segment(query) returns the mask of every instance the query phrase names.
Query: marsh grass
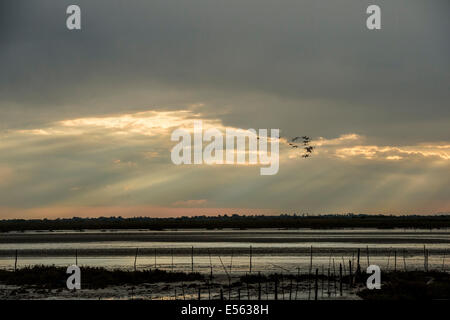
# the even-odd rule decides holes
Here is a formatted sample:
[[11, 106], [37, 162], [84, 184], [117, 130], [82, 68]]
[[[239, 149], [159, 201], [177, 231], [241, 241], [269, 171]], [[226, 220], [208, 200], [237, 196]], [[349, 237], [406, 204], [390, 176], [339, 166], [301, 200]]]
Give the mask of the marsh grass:
[[[158, 269], [137, 271], [115, 270], [110, 270], [99, 267], [81, 267], [81, 279], [82, 287], [95, 289], [115, 285], [126, 285], [124, 284], [136, 285], [145, 283], [168, 282], [185, 282], [203, 280], [203, 276], [198, 273], [170, 272]], [[69, 276], [66, 272], [66, 268], [62, 267], [37, 265], [35, 266], [22, 268], [15, 271], [5, 270], [0, 270], [0, 283], [10, 285], [32, 285], [47, 289], [54, 288], [66, 288], [66, 281]]]
[[416, 271], [400, 272], [393, 272], [383, 273], [381, 281], [383, 287], [379, 290], [373, 290], [365, 289], [358, 292], [358, 295], [365, 300], [421, 300], [450, 299], [450, 274], [445, 272], [435, 271], [426, 272], [422, 271]]

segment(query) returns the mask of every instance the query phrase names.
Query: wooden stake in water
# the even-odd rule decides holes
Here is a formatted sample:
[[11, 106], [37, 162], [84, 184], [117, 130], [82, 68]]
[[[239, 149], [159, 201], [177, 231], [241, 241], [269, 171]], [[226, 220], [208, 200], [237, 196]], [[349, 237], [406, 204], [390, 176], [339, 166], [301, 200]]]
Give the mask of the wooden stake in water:
[[289, 300], [292, 300], [292, 285], [293, 283], [291, 278], [290, 282], [290, 286], [289, 290], [290, 288], [289, 293]]
[[16, 272], [17, 268], [18, 253], [18, 251], [16, 248], [15, 253], [15, 261], [14, 268], [14, 272]]
[[334, 293], [336, 297], [337, 295], [337, 289], [336, 278], [336, 274], [334, 271], [332, 277], [333, 279], [334, 289]]
[[342, 257], [342, 262], [343, 270], [343, 274], [346, 274], [346, 267], [345, 264], [346, 266], [345, 261], [343, 255]]
[[229, 271], [230, 269], [230, 275], [232, 271], [233, 257], [233, 248], [231, 251], [230, 264]]
[[311, 298], [311, 280], [312, 276], [311, 272], [309, 273], [308, 274], [308, 300], [312, 299]]
[[211, 300], [211, 286], [209, 281], [207, 281], [208, 291], [208, 299]]
[[446, 254], [444, 251], [443, 257], [442, 268], [442, 272], [445, 272], [445, 258]]
[[330, 252], [329, 260], [328, 269], [331, 269], [331, 265], [332, 255], [332, 249]]
[[75, 265], [78, 265], [78, 260], [77, 253], [77, 249], [75, 249], [75, 256], [76, 260], [75, 258], [76, 262]]
[[191, 271], [193, 274], [194, 270], [194, 248], [192, 245], [191, 252]]
[[352, 252], [352, 258], [351, 263], [352, 261], [352, 266], [355, 266], [354, 261], [354, 252]]
[[230, 282], [231, 282], [231, 278], [222, 260], [220, 256], [218, 256], [222, 266], [226, 274], [229, 281]]
[[250, 250], [249, 257], [250, 255], [249, 267], [249, 271], [251, 274], [252, 270], [252, 246], [250, 246]]
[[274, 282], [274, 300], [278, 300], [278, 278], [276, 275]]
[[182, 290], [183, 300], [185, 300], [185, 295], [184, 284], [182, 281]]
[[367, 266], [370, 266], [369, 253], [369, 249], [367, 245], [366, 249], [367, 259]]
[[231, 280], [232, 279], [228, 278], [228, 300], [231, 300]]
[[138, 249], [137, 247], [136, 249], [135, 257], [134, 264], [134, 271], [136, 272], [137, 263]]
[[405, 272], [407, 271], [406, 262], [406, 252], [404, 248], [403, 253], [404, 270]]
[[337, 274], [336, 273], [335, 265], [335, 261], [333, 257], [333, 275]]
[[343, 294], [343, 292], [342, 288], [343, 290], [342, 277], [342, 264], [340, 264], [339, 267], [339, 286], [340, 296], [344, 295]]
[[327, 285], [327, 293], [329, 297], [331, 293], [330, 288], [330, 269], [328, 269], [327, 272], [327, 280], [328, 278]]
[[213, 278], [213, 268], [212, 263], [210, 250], [208, 249], [209, 258], [210, 264], [210, 280], [214, 279]]
[[261, 275], [259, 271], [258, 276], [258, 301], [261, 301]]
[[314, 298], [315, 296], [314, 300], [318, 300], [318, 268], [316, 268], [315, 275], [315, 293]]
[[349, 260], [349, 285], [351, 288], [353, 283], [352, 282], [352, 262], [353, 261]]
[[394, 271], [396, 271], [396, 266], [397, 262], [396, 264], [397, 256], [396, 250], [394, 250]]
[[388, 252], [388, 258], [387, 263], [386, 270], [389, 270], [389, 266], [390, 258], [391, 249], [389, 249]]
[[427, 262], [426, 251], [426, 247], [424, 244], [424, 271], [427, 271]]
[[309, 273], [311, 276], [312, 271], [312, 267], [313, 253], [313, 248], [311, 245], [310, 252], [310, 262]]
[[323, 299], [324, 293], [324, 280], [325, 276], [324, 273], [324, 267], [322, 264], [322, 269], [321, 273], [322, 277], [321, 286], [321, 295]]
[[357, 255], [357, 262], [356, 277], [360, 278], [359, 277], [360, 273], [361, 273], [360, 260], [360, 248], [358, 248]]

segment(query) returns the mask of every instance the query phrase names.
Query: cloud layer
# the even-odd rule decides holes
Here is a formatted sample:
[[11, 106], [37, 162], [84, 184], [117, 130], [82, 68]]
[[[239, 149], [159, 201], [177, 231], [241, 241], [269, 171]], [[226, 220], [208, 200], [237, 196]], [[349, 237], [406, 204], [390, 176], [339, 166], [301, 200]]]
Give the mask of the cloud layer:
[[[143, 212], [167, 214], [173, 209], [194, 211], [197, 206], [211, 214], [231, 208], [274, 212], [429, 212], [448, 211], [450, 125], [450, 42], [448, 38], [450, 1], [444, 0], [427, 1], [415, 0], [384, 1], [248, 0], [215, 1], [207, 0], [172, 1], [116, 0], [77, 1], [82, 10], [82, 32], [70, 32], [65, 27], [65, 9], [72, 1], [42, 1], [2, 0], [0, 7], [0, 217], [53, 214], [70, 215], [78, 211], [93, 212]], [[272, 177], [261, 177], [256, 166], [174, 166], [170, 161], [170, 131], [180, 127], [189, 128], [194, 119], [201, 119], [206, 126], [220, 128], [280, 128], [282, 138], [280, 172]], [[304, 134], [312, 137], [317, 148], [312, 158], [304, 159], [285, 142], [291, 137]], [[365, 27], [366, 9], [369, 4], [379, 4], [382, 10], [382, 31], [370, 32]]]

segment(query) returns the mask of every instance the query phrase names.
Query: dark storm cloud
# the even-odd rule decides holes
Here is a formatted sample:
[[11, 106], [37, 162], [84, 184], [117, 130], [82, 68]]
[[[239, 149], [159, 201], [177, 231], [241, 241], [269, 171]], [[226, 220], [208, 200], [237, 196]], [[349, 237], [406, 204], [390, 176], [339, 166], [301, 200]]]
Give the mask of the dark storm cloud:
[[[228, 113], [222, 117], [226, 123], [243, 127], [262, 126], [284, 128], [293, 133], [299, 125], [315, 135], [335, 136], [346, 131], [356, 131], [372, 136], [390, 136], [394, 139], [448, 139], [447, 122], [441, 120], [448, 117], [450, 55], [448, 1], [374, 1], [382, 7], [382, 31], [369, 32], [365, 27], [367, 1], [216, 1], [204, 0], [182, 1], [78, 1], [82, 9], [82, 32], [71, 32], [65, 29], [65, 9], [72, 1], [50, 1], [5, 1], [3, 11], [11, 12], [3, 22], [0, 81], [2, 128], [27, 125], [52, 120], [82, 115], [121, 112], [127, 109], [138, 110], [156, 106], [175, 107], [184, 102], [205, 101], [209, 113], [218, 113], [226, 105]], [[422, 128], [420, 133], [406, 130], [410, 124]], [[384, 125], [386, 135], [377, 129]]]

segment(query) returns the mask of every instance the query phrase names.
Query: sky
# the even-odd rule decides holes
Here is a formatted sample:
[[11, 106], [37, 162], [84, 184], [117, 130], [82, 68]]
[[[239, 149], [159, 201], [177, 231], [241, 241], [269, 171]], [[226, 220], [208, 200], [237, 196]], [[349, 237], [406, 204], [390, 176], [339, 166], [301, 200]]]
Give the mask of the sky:
[[[0, 4], [0, 219], [112, 216], [164, 216], [232, 214], [339, 213], [430, 214], [450, 211], [450, 2], [446, 0], [355, 1], [279, 0], [150, 0], [40, 1], [2, 0]], [[170, 140], [171, 133], [180, 127], [191, 128], [195, 119], [224, 131], [228, 128], [281, 129], [279, 173], [268, 176], [260, 175], [260, 165], [173, 165], [169, 154], [176, 143]], [[316, 149], [311, 157], [305, 159], [285, 142], [298, 135], [309, 135]], [[82, 30], [70, 31], [66, 28], [66, 9], [72, 3], [81, 7]], [[372, 3], [381, 7], [381, 30], [368, 30], [366, 9]]]

